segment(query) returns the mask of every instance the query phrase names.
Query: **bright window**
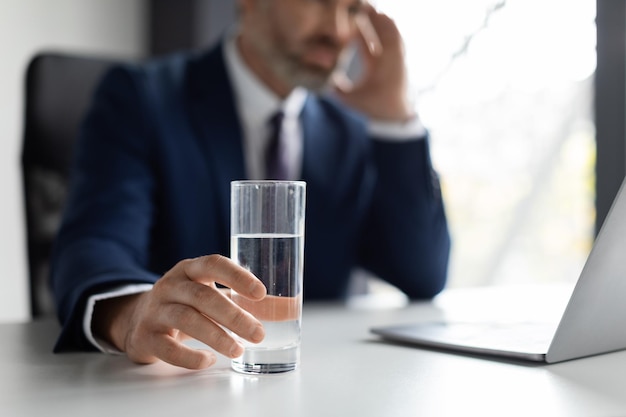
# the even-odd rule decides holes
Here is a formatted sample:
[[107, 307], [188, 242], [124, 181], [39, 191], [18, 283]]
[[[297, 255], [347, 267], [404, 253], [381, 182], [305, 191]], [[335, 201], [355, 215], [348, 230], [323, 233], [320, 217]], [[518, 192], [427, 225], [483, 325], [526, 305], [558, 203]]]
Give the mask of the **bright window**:
[[379, 0], [376, 4], [396, 21], [405, 39], [410, 79], [418, 113], [431, 132], [433, 159], [441, 177], [453, 238], [450, 286], [576, 280], [593, 241], [595, 143], [592, 110], [593, 75], [596, 63], [595, 0], [431, 0], [427, 1]]

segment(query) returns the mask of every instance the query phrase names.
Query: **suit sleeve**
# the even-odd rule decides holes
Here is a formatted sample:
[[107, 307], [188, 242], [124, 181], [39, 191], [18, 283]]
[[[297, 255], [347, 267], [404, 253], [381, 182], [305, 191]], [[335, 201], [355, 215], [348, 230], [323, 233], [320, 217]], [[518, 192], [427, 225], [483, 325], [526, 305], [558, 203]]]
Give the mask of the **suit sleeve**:
[[93, 348], [82, 332], [82, 320], [86, 300], [90, 295], [122, 284], [154, 282], [158, 277], [147, 270], [149, 237], [153, 214], [154, 173], [150, 161], [149, 139], [151, 134], [147, 103], [144, 97], [141, 74], [129, 68], [115, 68], [106, 75], [97, 90], [91, 107], [83, 124], [76, 151], [69, 196], [62, 223], [53, 252], [51, 266], [51, 282], [59, 319], [63, 327], [55, 351]]
[[406, 293], [412, 299], [429, 299], [441, 291], [446, 283], [450, 246], [450, 239], [438, 177], [431, 164], [428, 135], [408, 141], [395, 142], [374, 139], [372, 156], [376, 170], [376, 181], [372, 202], [361, 239], [360, 261], [368, 269]]

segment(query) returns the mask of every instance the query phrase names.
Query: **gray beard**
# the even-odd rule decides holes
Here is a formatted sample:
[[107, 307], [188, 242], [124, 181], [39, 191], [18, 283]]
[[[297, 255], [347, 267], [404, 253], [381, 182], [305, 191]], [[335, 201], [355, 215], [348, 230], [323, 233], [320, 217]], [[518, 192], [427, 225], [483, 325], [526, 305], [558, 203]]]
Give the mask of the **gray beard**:
[[272, 46], [267, 44], [261, 40], [253, 40], [254, 45], [260, 53], [266, 60], [268, 66], [276, 76], [291, 87], [303, 87], [314, 92], [322, 92], [326, 90], [330, 83], [331, 76], [333, 71], [316, 70], [311, 68], [306, 68], [300, 65], [298, 57], [282, 53]]
[[298, 64], [297, 59], [282, 55], [273, 54], [274, 55], [269, 63], [272, 69], [276, 75], [293, 87], [303, 87], [314, 92], [320, 92], [326, 89], [329, 84], [332, 72], [328, 73], [327, 71], [305, 68]]

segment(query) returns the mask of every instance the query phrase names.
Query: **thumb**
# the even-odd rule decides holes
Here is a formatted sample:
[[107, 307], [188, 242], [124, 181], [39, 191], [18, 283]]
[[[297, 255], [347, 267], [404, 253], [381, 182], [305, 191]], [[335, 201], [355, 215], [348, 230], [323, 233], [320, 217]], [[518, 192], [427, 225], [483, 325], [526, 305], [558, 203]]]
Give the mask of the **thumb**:
[[348, 94], [353, 91], [354, 87], [354, 83], [347, 75], [344, 71], [338, 70], [332, 76], [331, 84], [333, 90], [339, 97], [343, 99]]

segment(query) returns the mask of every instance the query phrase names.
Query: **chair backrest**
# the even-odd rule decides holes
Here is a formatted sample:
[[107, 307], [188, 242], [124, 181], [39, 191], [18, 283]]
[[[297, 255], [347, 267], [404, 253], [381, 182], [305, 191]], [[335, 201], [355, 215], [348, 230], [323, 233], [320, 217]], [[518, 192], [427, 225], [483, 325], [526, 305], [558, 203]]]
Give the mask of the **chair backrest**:
[[31, 313], [35, 317], [53, 313], [54, 309], [48, 285], [49, 258], [54, 238], [58, 229], [65, 200], [74, 146], [82, 119], [96, 85], [103, 73], [114, 61], [103, 59], [55, 53], [40, 53], [29, 62], [26, 77], [24, 130], [22, 153], [22, 167], [23, 189], [26, 214], [27, 249], [29, 270]]

